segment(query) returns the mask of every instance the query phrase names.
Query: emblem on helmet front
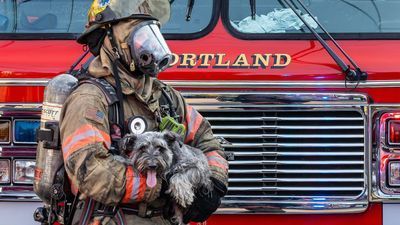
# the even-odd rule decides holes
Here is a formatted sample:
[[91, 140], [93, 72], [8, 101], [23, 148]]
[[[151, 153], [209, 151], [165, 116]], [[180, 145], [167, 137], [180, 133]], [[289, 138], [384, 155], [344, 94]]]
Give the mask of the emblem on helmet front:
[[88, 21], [91, 22], [95, 21], [96, 15], [97, 15], [105, 10], [107, 6], [111, 3], [112, 0], [95, 0], [93, 1], [88, 13]]
[[100, 7], [104, 7], [109, 5], [111, 1], [112, 0], [99, 0], [99, 4], [98, 2], [99, 6]]

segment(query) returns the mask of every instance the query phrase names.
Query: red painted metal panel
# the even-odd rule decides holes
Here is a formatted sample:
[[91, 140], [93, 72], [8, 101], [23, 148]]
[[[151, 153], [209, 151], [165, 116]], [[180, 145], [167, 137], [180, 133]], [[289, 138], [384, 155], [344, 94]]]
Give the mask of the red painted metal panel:
[[[382, 225], [382, 208], [381, 204], [371, 204], [367, 211], [363, 213], [357, 214], [341, 214], [319, 215], [215, 215], [206, 222], [207, 225], [247, 225], [251, 224], [258, 225]], [[192, 225], [196, 225], [196, 223], [192, 223]]]
[[43, 96], [44, 87], [0, 87], [0, 103], [13, 102], [31, 102], [35, 103], [38, 102], [42, 102]]
[[[269, 67], [214, 68], [216, 59], [210, 60], [210, 66], [205, 68], [198, 68], [200, 61], [192, 69], [187, 66], [173, 66], [159, 77], [165, 80], [269, 80], [308, 80], [312, 81], [333, 80], [343, 80], [343, 75], [339, 70], [337, 66], [317, 41], [303, 40], [241, 40], [233, 37], [226, 31], [220, 21], [214, 30], [208, 35], [200, 39], [184, 41], [174, 40], [168, 41], [172, 51], [178, 54], [189, 53], [198, 55], [207, 53], [212, 54], [226, 54], [221, 60], [221, 64], [231, 60], [231, 65], [240, 54], [245, 54], [248, 62], [252, 64], [252, 54], [287, 54], [292, 57], [292, 61], [287, 67], [279, 69], [271, 67], [273, 63], [272, 58]], [[26, 78], [51, 77], [67, 70], [83, 51], [81, 46], [72, 41], [37, 41], [27, 40], [25, 41], [0, 41], [0, 78], [7, 78]], [[371, 80], [400, 79], [398, 60], [400, 56], [400, 40], [340, 40], [340, 44], [364, 70], [369, 72]]]

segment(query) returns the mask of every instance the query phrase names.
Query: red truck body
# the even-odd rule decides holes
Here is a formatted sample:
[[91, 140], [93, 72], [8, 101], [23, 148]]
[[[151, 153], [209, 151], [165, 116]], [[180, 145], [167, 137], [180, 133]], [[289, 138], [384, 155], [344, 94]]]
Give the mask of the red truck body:
[[[191, 40], [167, 40], [171, 50], [175, 55], [174, 65], [158, 77], [185, 93], [231, 92], [306, 93], [328, 93], [361, 94], [366, 95], [370, 104], [395, 106], [400, 103], [399, 93], [400, 83], [400, 40], [338, 40], [340, 44], [369, 76], [367, 81], [362, 81], [357, 85], [349, 82], [345, 84], [343, 73], [317, 40], [246, 40], [235, 37], [225, 28], [220, 19], [211, 31], [203, 37]], [[43, 92], [46, 82], [53, 77], [66, 71], [83, 52], [83, 48], [73, 40], [0, 40], [0, 105], [27, 103], [40, 104], [43, 99]], [[226, 214], [217, 214], [208, 220], [206, 224], [215, 225], [273, 224], [282, 225], [290, 224], [305, 225], [351, 225], [356, 224], [369, 225], [392, 224], [384, 222], [383, 201], [371, 195], [372, 166], [367, 165], [368, 206], [363, 212], [347, 213], [323, 212], [295, 214], [260, 212], [250, 214], [230, 212]], [[35, 148], [31, 147], [23, 150], [16, 150], [3, 148], [1, 157], [16, 156], [34, 157]], [[368, 137], [373, 131], [373, 127], [369, 126], [366, 133]], [[3, 208], [9, 199], [4, 198]]]

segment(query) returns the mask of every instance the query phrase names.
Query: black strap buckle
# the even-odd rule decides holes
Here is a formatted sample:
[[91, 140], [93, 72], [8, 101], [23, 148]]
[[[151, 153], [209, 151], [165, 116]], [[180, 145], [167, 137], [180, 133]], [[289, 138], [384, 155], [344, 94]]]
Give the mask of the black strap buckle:
[[113, 218], [117, 213], [119, 209], [117, 206], [111, 206], [101, 205], [99, 208], [94, 211], [93, 215], [96, 216], [101, 216]]
[[49, 149], [55, 149], [59, 150], [61, 146], [60, 141], [60, 137], [59, 122], [57, 121], [48, 121], [50, 122], [45, 122], [44, 129], [39, 129], [37, 132], [37, 141], [43, 141], [43, 147]]

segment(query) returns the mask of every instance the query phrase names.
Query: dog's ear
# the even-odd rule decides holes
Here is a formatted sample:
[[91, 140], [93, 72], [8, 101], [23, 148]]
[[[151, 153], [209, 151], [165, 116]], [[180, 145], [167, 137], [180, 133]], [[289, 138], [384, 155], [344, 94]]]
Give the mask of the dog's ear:
[[127, 151], [133, 151], [134, 146], [137, 139], [137, 135], [135, 134], [127, 134], [120, 140], [118, 144], [119, 146], [120, 151], [126, 152]]
[[164, 139], [165, 139], [168, 144], [172, 144], [173, 142], [178, 141], [180, 140], [180, 136], [174, 132], [168, 131], [164, 131], [163, 134]]

